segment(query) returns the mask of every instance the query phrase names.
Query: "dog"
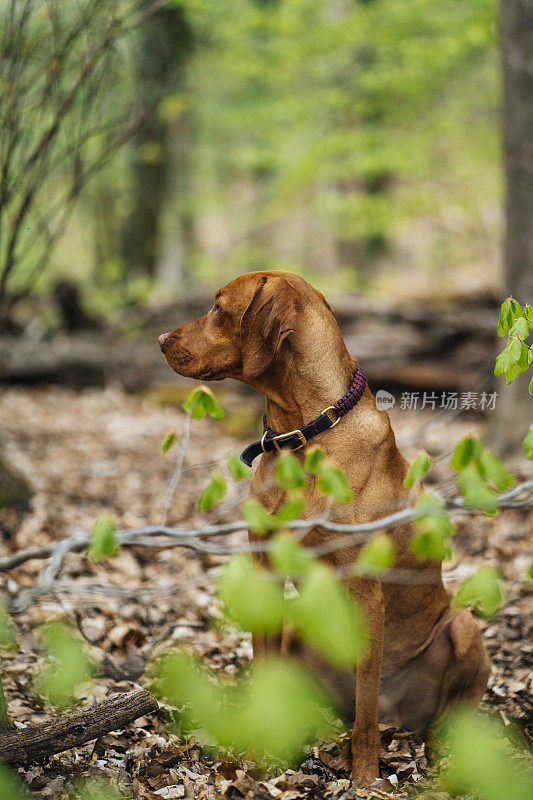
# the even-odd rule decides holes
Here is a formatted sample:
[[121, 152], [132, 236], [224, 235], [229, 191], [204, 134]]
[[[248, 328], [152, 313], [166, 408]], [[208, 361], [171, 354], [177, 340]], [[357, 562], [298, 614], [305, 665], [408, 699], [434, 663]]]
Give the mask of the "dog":
[[[352, 733], [352, 778], [357, 786], [368, 786], [379, 777], [380, 741], [378, 719], [427, 735], [432, 725], [458, 702], [478, 703], [485, 692], [490, 670], [488, 659], [476, 621], [467, 609], [451, 609], [442, 581], [440, 562], [420, 562], [409, 547], [414, 525], [407, 523], [388, 531], [395, 545], [395, 570], [409, 570], [414, 579], [395, 582], [366, 577], [347, 577], [346, 587], [358, 602], [366, 618], [368, 631], [368, 653], [352, 674], [340, 673], [327, 666], [318, 656], [294, 642], [291, 651], [298, 651], [338, 698], [343, 707], [355, 717]], [[213, 306], [205, 316], [159, 336], [159, 344], [169, 366], [180, 375], [206, 381], [233, 378], [249, 385], [265, 396], [268, 431], [298, 431], [346, 394], [360, 366], [347, 350], [333, 312], [323, 295], [298, 275], [283, 271], [260, 271], [241, 275], [216, 293]], [[357, 404], [313, 439], [346, 474], [355, 500], [342, 508], [341, 522], [357, 524], [376, 519], [405, 507], [409, 493], [403, 484], [409, 465], [398, 450], [387, 412], [378, 409], [367, 384]], [[287, 497], [274, 481], [276, 449], [262, 453], [252, 481], [251, 493], [271, 514], [276, 512]], [[345, 573], [360, 553], [360, 547], [350, 546], [323, 557], [332, 567]], [[306, 491], [306, 515], [315, 516], [325, 512], [327, 499], [311, 482]], [[254, 661], [280, 647], [277, 637], [253, 636]], [[331, 541], [336, 535], [323, 529], [313, 529], [305, 537], [304, 546], [315, 547]], [[295, 455], [303, 461], [307, 445], [300, 447], [300, 436], [295, 443]], [[258, 563], [265, 563], [265, 555], [257, 554]]]

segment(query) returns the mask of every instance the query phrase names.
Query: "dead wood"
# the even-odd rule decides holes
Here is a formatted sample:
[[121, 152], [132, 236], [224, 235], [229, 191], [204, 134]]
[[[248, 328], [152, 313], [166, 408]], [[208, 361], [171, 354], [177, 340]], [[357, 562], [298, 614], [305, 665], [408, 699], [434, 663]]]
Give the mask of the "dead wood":
[[82, 745], [107, 733], [124, 728], [130, 723], [143, 715], [157, 711], [158, 703], [148, 692], [140, 689], [114, 696], [102, 702], [47, 722], [6, 733], [0, 734], [0, 761], [12, 764], [25, 764], [44, 759], [51, 755]]

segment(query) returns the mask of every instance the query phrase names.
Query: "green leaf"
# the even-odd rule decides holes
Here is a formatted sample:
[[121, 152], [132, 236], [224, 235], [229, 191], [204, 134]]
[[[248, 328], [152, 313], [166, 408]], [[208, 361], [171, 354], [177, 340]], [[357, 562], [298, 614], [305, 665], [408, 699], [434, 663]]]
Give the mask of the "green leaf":
[[533, 327], [533, 306], [529, 304], [525, 306], [524, 311], [526, 317], [530, 326]]
[[522, 347], [523, 345], [521, 341], [517, 339], [513, 339], [515, 340], [510, 341], [509, 348], [510, 353], [510, 357], [513, 362], [518, 363], [520, 359], [522, 351]]
[[[532, 394], [533, 396], [533, 376], [532, 378], [529, 385], [529, 394]], [[533, 354], [533, 351], [531, 351], [529, 352]]]
[[232, 476], [236, 481], [240, 481], [245, 478], [251, 478], [251, 469], [245, 465], [235, 453], [230, 453], [227, 460], [227, 467]]
[[503, 594], [500, 574], [496, 567], [486, 565], [481, 567], [472, 575], [463, 582], [454, 598], [453, 605], [457, 607], [471, 606], [476, 608], [483, 617], [491, 617], [498, 611], [503, 601]]
[[520, 354], [517, 363], [520, 368], [522, 372], [526, 372], [528, 368], [530, 361], [530, 351], [526, 344], [520, 340], [517, 340], [520, 347]]
[[529, 460], [533, 459], [533, 424], [529, 430], [524, 439], [522, 443], [525, 455]]
[[166, 434], [165, 438], [161, 444], [160, 448], [163, 455], [172, 447], [176, 440], [176, 433], [171, 431]]
[[415, 504], [416, 519], [420, 520], [428, 516], [441, 517], [447, 517], [444, 500], [429, 492], [424, 492], [417, 497]]
[[450, 465], [455, 471], [459, 471], [476, 459], [477, 459], [481, 451], [481, 445], [477, 437], [470, 435], [466, 435], [456, 446], [454, 452], [450, 460]]
[[269, 551], [269, 559], [274, 568], [279, 572], [291, 576], [299, 576], [306, 572], [310, 567], [314, 560], [306, 548], [299, 544], [291, 533], [287, 532], [280, 532], [271, 539]]
[[337, 502], [350, 502], [353, 498], [353, 494], [348, 482], [345, 474], [341, 469], [334, 466], [328, 461], [322, 461], [319, 466], [318, 471], [318, 479], [317, 484], [319, 489], [326, 494], [331, 495]]
[[395, 557], [395, 549], [394, 544], [388, 535], [383, 533], [371, 539], [364, 547], [354, 566], [354, 573], [357, 575], [380, 575], [393, 565]]
[[343, 669], [353, 668], [357, 660], [365, 654], [367, 642], [366, 629], [361, 612], [354, 598], [349, 596], [345, 588], [335, 577], [331, 570], [321, 564], [315, 564], [306, 574], [299, 588], [299, 596], [289, 604], [289, 613], [298, 635], [335, 667]]
[[500, 312], [499, 320], [497, 330], [498, 336], [502, 337], [509, 328], [511, 324], [512, 320], [511, 307], [511, 303], [508, 297], [503, 303], [501, 307]]
[[282, 488], [286, 490], [305, 488], [307, 484], [306, 476], [298, 460], [294, 454], [287, 452], [279, 456], [276, 463], [275, 472], [275, 479], [277, 484]]
[[522, 373], [522, 369], [518, 363], [512, 364], [510, 368], [504, 373], [504, 380], [507, 386], [508, 385], [512, 384], [515, 379]]
[[493, 491], [486, 485], [478, 470], [475, 466], [470, 464], [462, 469], [458, 474], [456, 480], [457, 485], [463, 497], [466, 506], [478, 509], [487, 512], [495, 512], [499, 507], [499, 502], [497, 497]]
[[317, 474], [321, 463], [325, 459], [326, 455], [324, 449], [317, 445], [316, 445], [309, 448], [306, 453], [304, 464], [304, 470], [312, 474]]
[[485, 447], [482, 451], [477, 461], [481, 474], [486, 481], [491, 483], [500, 493], [514, 484], [514, 480], [512, 476], [497, 456]]
[[48, 656], [48, 662], [45, 667], [41, 669], [34, 682], [34, 689], [39, 696], [46, 697], [53, 706], [64, 707], [72, 704], [75, 692], [81, 684], [86, 683], [90, 678], [93, 672], [93, 664], [86, 654], [83, 644], [66, 625], [56, 622], [44, 624], [40, 632], [43, 644]]
[[278, 524], [276, 517], [270, 514], [266, 510], [260, 503], [253, 499], [249, 499], [244, 504], [242, 508], [243, 518], [252, 532], [256, 533], [263, 534], [276, 528]]
[[441, 787], [454, 797], [474, 797], [486, 800], [531, 800], [532, 775], [530, 768], [521, 769], [519, 765], [524, 751], [510, 745], [509, 729], [485, 715], [476, 714], [472, 709], [460, 707], [451, 711], [445, 722], [442, 738], [447, 757], [441, 762], [442, 766], [440, 779]]
[[431, 462], [428, 455], [425, 451], [419, 452], [410, 466], [404, 481], [404, 485], [408, 488], [412, 488], [414, 484], [420, 481], [427, 473], [431, 467]]
[[229, 745], [231, 741], [232, 725], [224, 713], [224, 697], [218, 683], [212, 680], [206, 670], [200, 666], [198, 662], [187, 653], [181, 652], [173, 652], [163, 658], [159, 664], [156, 674], [155, 690], [159, 697], [180, 709], [179, 717], [180, 729], [191, 730], [200, 728], [206, 731], [214, 738], [216, 743]]
[[227, 489], [225, 477], [220, 472], [214, 472], [210, 477], [208, 482], [202, 491], [197, 502], [197, 508], [201, 511], [211, 509], [221, 501], [225, 494]]
[[302, 747], [316, 740], [325, 728], [325, 712], [330, 706], [329, 698], [310, 673], [297, 663], [280, 659], [261, 660], [254, 668], [253, 682], [244, 698], [244, 708], [238, 720], [236, 739], [242, 749], [251, 752], [255, 758], [292, 763], [301, 756]]
[[449, 528], [447, 522], [441, 518], [436, 518], [428, 517], [415, 523], [415, 533], [411, 540], [411, 548], [414, 554], [421, 560], [427, 560], [442, 561], [451, 557], [451, 551], [447, 541], [449, 535]]
[[509, 336], [512, 337], [514, 336], [524, 340], [528, 337], [529, 333], [529, 326], [528, 322], [524, 316], [521, 316], [514, 322], [509, 331]]
[[494, 373], [496, 377], [500, 377], [506, 374], [513, 365], [513, 360], [511, 356], [510, 346], [508, 344], [501, 353], [498, 354], [495, 365]]
[[197, 386], [192, 391], [185, 401], [182, 406], [183, 410], [194, 419], [200, 420], [204, 417], [206, 413], [213, 418], [218, 420], [224, 416], [224, 412], [210, 389], [204, 386]]
[[511, 307], [511, 322], [515, 321], [519, 317], [523, 315], [523, 310], [520, 304], [515, 298], [511, 297], [510, 299]]
[[112, 519], [106, 516], [100, 516], [97, 520], [94, 526], [91, 539], [88, 550], [88, 556], [92, 561], [97, 562], [107, 557], [114, 557], [119, 551], [120, 547], [116, 537], [116, 526]]
[[455, 529], [446, 511], [444, 501], [431, 493], [427, 492], [418, 497], [415, 506], [415, 533], [411, 540], [411, 549], [420, 560], [429, 560], [442, 561], [450, 557], [451, 552], [448, 541]]
[[529, 567], [527, 574], [528, 578], [530, 578], [532, 581], [533, 579], [533, 561], [532, 561]]
[[283, 617], [284, 607], [282, 586], [265, 570], [254, 567], [249, 556], [238, 555], [229, 559], [224, 566], [218, 582], [218, 592], [225, 605], [228, 616], [241, 627], [256, 633], [272, 633], [280, 631], [283, 625]]
[[275, 516], [278, 522], [279, 523], [283, 523], [301, 516], [305, 509], [305, 500], [301, 494], [293, 494], [281, 507]]
[[75, 796], [76, 800], [126, 800], [125, 795], [106, 781], [101, 779], [94, 778], [90, 778], [83, 783], [80, 787], [76, 787], [75, 794], [70, 796]]
[[0, 649], [9, 650], [15, 649], [17, 645], [14, 625], [8, 612], [4, 601], [0, 599]]
[[214, 394], [211, 390], [206, 387], [202, 387], [205, 397], [204, 404], [205, 402], [205, 409], [208, 415], [214, 419], [218, 420], [224, 417], [225, 413], [223, 409], [218, 402]]
[[29, 795], [16, 773], [6, 766], [0, 763], [0, 797], [4, 800], [29, 800]]

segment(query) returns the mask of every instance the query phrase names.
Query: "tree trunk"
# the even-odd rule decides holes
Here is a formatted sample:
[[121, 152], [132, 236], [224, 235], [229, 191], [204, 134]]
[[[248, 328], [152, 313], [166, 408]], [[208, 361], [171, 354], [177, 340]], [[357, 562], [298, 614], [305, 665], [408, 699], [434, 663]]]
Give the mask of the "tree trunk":
[[178, 6], [161, 8], [145, 26], [139, 57], [138, 73], [139, 91], [143, 104], [150, 110], [135, 139], [135, 160], [133, 165], [134, 185], [134, 206], [122, 234], [123, 242], [122, 249], [128, 272], [134, 272], [154, 277], [159, 243], [161, 215], [168, 189], [175, 180], [171, 167], [169, 138], [172, 130], [165, 116], [161, 115], [158, 102], [164, 95], [164, 89], [175, 91], [182, 88], [183, 70], [193, 46], [192, 31], [184, 11]]
[[[503, 127], [505, 177], [506, 181], [506, 225], [504, 257], [505, 294], [514, 296], [522, 305], [533, 302], [533, 0], [501, 0], [501, 30], [504, 100]], [[490, 431], [491, 444], [501, 455], [510, 454], [518, 450], [533, 418], [533, 400], [528, 392], [529, 375], [520, 375], [509, 388], [498, 383], [499, 394], [495, 419]]]

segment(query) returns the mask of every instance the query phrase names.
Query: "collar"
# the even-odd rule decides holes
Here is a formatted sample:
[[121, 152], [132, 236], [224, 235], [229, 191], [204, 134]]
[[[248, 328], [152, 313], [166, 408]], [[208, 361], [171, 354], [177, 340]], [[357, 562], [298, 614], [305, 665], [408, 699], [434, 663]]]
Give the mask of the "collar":
[[276, 450], [280, 453], [283, 448], [294, 452], [304, 447], [311, 438], [337, 425], [341, 417], [354, 407], [362, 397], [366, 384], [366, 376], [362, 368], [358, 367], [349, 390], [337, 403], [324, 409], [319, 416], [300, 429], [278, 434], [271, 430], [267, 423], [266, 413], [263, 417], [263, 433], [262, 438], [246, 447], [241, 454], [240, 459], [250, 468], [254, 459], [262, 453], [267, 453]]

